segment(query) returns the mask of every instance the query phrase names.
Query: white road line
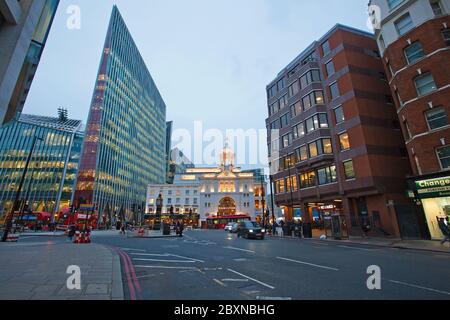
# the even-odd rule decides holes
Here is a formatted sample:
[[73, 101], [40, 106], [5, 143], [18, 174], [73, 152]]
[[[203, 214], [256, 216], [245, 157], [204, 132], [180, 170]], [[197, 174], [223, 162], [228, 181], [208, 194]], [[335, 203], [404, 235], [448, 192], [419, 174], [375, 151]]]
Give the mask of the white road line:
[[158, 262], [173, 263], [195, 263], [195, 261], [176, 260], [171, 260], [153, 259], [148, 259], [134, 258], [131, 260], [140, 261]]
[[143, 256], [154, 256], [163, 257], [167, 257], [170, 255], [166, 254], [155, 254], [139, 253], [130, 253], [130, 255]]
[[197, 268], [193, 267], [181, 267], [163, 266], [156, 266], [140, 265], [136, 265], [133, 267], [138, 268], [146, 268], [163, 269], [174, 269], [191, 270], [198, 270]]
[[224, 283], [217, 279], [214, 279], [212, 280], [221, 286], [224, 287], [226, 287], [226, 285]]
[[358, 247], [354, 247], [342, 245], [338, 245], [337, 247], [350, 249], [358, 250], [367, 251], [375, 251], [372, 249], [362, 248]]
[[135, 251], [142, 252], [146, 252], [146, 250], [137, 249], [125, 248], [121, 248], [122, 250], [127, 251]]
[[387, 280], [392, 283], [406, 286], [419, 289], [425, 290], [429, 291], [446, 295], [450, 295], [450, 292], [443, 291], [434, 289], [421, 286], [416, 285], [403, 282], [394, 280]]
[[290, 297], [271, 297], [257, 296], [256, 299], [259, 300], [277, 301], [289, 301], [293, 299]]
[[176, 258], [186, 259], [202, 263], [205, 263], [205, 261], [198, 259], [187, 257], [176, 255], [172, 254], [168, 254], [169, 256], [178, 257]]
[[286, 258], [281, 257], [277, 257], [277, 259], [293, 262], [295, 263], [307, 265], [319, 268], [335, 271], [339, 271], [339, 269], [325, 266], [314, 264], [306, 262], [294, 260]]
[[241, 251], [249, 253], [257, 253], [254, 251], [245, 249], [239, 248], [228, 246], [222, 248], [233, 250]]
[[247, 282], [250, 280], [246, 279], [223, 279], [220, 281], [225, 282]]
[[259, 281], [255, 279], [240, 273], [234, 270], [228, 268], [227, 270], [238, 275], [248, 279], [257, 283], [263, 286], [273, 290], [276, 288], [263, 282]]

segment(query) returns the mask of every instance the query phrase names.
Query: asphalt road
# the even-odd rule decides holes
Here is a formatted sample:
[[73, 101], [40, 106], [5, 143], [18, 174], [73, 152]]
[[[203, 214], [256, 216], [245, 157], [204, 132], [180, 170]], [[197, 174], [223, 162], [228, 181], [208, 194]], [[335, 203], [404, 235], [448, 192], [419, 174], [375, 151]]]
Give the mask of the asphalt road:
[[[94, 237], [95, 243], [103, 244], [116, 250], [121, 255], [124, 287], [127, 299], [162, 300], [264, 300], [268, 299], [291, 300], [336, 299], [354, 300], [407, 299], [450, 300], [450, 254], [426, 252], [402, 249], [378, 248], [359, 245], [342, 245], [314, 240], [307, 240], [271, 238], [262, 241], [238, 239], [236, 235], [220, 231], [188, 231], [183, 238], [147, 239], [131, 238], [115, 235], [101, 235]], [[373, 265], [379, 266], [381, 273], [381, 290], [369, 290], [367, 286], [368, 275], [367, 268]]]
[[[128, 298], [160, 300], [173, 299], [203, 300], [290, 299], [294, 300], [327, 299], [450, 299], [450, 255], [401, 249], [377, 248], [358, 245], [342, 245], [314, 240], [299, 240], [270, 238], [263, 241], [238, 239], [236, 235], [220, 231], [192, 231], [187, 233], [184, 238], [158, 239], [145, 239], [110, 237], [97, 237], [96, 242], [120, 248], [126, 259], [131, 277], [126, 275], [124, 281]], [[369, 290], [367, 286], [368, 267], [374, 265], [379, 266], [381, 271], [381, 290]], [[130, 298], [130, 291], [134, 286], [135, 296]], [[127, 279], [132, 278], [131, 288]]]

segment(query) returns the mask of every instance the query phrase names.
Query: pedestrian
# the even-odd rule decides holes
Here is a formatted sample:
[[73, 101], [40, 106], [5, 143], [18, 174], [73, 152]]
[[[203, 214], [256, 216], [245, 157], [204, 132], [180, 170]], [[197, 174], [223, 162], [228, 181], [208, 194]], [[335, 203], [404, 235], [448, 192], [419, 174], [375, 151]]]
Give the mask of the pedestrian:
[[126, 229], [125, 224], [122, 224], [120, 230], [120, 234], [126, 234]]
[[366, 238], [368, 237], [368, 233], [370, 232], [370, 225], [365, 217], [364, 219], [363, 217], [362, 225], [363, 237]]
[[450, 227], [444, 223], [446, 219], [438, 217], [438, 224], [441, 231], [443, 235], [443, 240], [441, 241], [441, 245], [448, 241], [450, 244]]
[[68, 235], [68, 240], [71, 241], [72, 241], [74, 236], [75, 236], [76, 230], [76, 229], [75, 225], [71, 225], [69, 228]]

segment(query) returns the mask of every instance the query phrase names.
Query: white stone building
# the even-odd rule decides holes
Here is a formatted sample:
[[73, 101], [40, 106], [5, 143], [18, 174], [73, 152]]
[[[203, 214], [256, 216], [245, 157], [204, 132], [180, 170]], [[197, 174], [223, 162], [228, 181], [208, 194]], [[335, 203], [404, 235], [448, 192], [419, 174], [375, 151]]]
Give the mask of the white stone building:
[[261, 183], [255, 180], [254, 173], [243, 171], [239, 168], [234, 166], [235, 157], [233, 151], [226, 147], [222, 152], [220, 158], [220, 163], [219, 167], [190, 168], [184, 173], [175, 174], [174, 185], [149, 185], [147, 196], [147, 213], [151, 215], [156, 212], [156, 201], [161, 194], [162, 200], [162, 213], [169, 213], [172, 206], [174, 214], [199, 214], [201, 226], [205, 226], [208, 218], [218, 218], [228, 216], [237, 216], [248, 217], [254, 220], [262, 218], [262, 209], [265, 205], [264, 194], [261, 190], [267, 188], [264, 180], [262, 189]]

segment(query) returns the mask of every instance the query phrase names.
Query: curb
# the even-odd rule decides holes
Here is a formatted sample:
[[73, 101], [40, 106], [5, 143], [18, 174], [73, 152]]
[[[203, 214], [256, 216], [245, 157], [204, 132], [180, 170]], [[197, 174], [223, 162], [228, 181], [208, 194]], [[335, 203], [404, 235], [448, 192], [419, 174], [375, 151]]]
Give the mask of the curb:
[[111, 295], [112, 300], [124, 300], [124, 292], [122, 278], [122, 274], [120, 258], [117, 254], [117, 253], [112, 250], [110, 250], [113, 255], [113, 267]]
[[38, 234], [28, 233], [30, 234], [25, 233], [27, 234], [20, 234], [19, 237], [20, 240], [20, 237], [67, 237], [67, 235], [65, 234]]
[[[312, 240], [333, 243], [346, 244], [361, 245], [381, 248], [388, 248], [399, 249], [408, 250], [421, 251], [439, 253], [450, 254], [450, 251], [445, 251], [433, 249], [423, 248], [411, 247], [407, 247], [399, 245], [390, 245], [376, 244], [357, 242], [350, 241], [346, 242], [343, 242], [339, 240], [328, 240], [330, 239], [323, 240], [312, 238], [314, 239], [308, 239], [302, 238], [301, 240], [308, 240], [310, 241]], [[272, 238], [288, 239], [295, 240], [300, 240], [296, 237], [285, 237], [269, 236]]]
[[180, 237], [175, 235], [172, 235], [168, 236], [127, 236], [127, 238], [135, 238], [150, 239], [154, 239], [171, 238], [180, 238]]

